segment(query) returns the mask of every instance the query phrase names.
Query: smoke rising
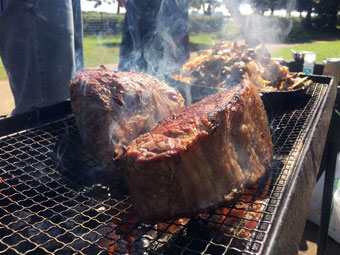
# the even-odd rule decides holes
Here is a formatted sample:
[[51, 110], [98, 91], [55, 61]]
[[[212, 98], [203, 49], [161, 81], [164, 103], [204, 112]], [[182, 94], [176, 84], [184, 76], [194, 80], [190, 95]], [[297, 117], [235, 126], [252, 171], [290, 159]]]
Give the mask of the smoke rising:
[[126, 71], [133, 69], [149, 73], [158, 76], [168, 75], [180, 69], [182, 64], [189, 58], [189, 31], [188, 4], [186, 0], [164, 0], [162, 1], [155, 1], [149, 6], [147, 1], [135, 1], [127, 6], [127, 11], [125, 20], [122, 43], [120, 51], [120, 57], [119, 70]]
[[[181, 65], [189, 58], [189, 35], [190, 25], [188, 15], [188, 10], [189, 6], [187, 0], [162, 0], [157, 1], [138, 1], [128, 2], [127, 11], [125, 19], [122, 44], [120, 51], [120, 57], [119, 70], [124, 71], [135, 70], [149, 73], [159, 77], [167, 76], [177, 72], [181, 69]], [[223, 2], [231, 13], [232, 19], [240, 30], [245, 40], [251, 47], [261, 43], [280, 43], [285, 42], [293, 26], [293, 19], [277, 18], [259, 15], [241, 15], [237, 1], [233, 0], [224, 0]], [[274, 9], [285, 8], [288, 13], [293, 10], [296, 4], [296, 0], [289, 0], [283, 6], [282, 1], [278, 1]], [[222, 33], [221, 40], [226, 40]], [[227, 38], [235, 40], [239, 38]]]
[[284, 43], [286, 40], [293, 26], [293, 21], [291, 20], [273, 18], [260, 16], [254, 16], [249, 16], [245, 18], [243, 27], [246, 41], [253, 46], [254, 44], [267, 43]]
[[[238, 9], [238, 3], [234, 0], [223, 0], [230, 13], [236, 25], [240, 30], [246, 42], [252, 46], [262, 43], [281, 43], [285, 42], [288, 36], [292, 29], [293, 25], [293, 20], [289, 19], [274, 17], [276, 18], [260, 15], [242, 15]], [[290, 0], [283, 5], [281, 1], [277, 1], [277, 6], [272, 7], [275, 9], [280, 9], [279, 7], [286, 9], [286, 12], [289, 13], [295, 9], [296, 4], [296, 0]], [[254, 6], [256, 2], [252, 1], [250, 3]]]

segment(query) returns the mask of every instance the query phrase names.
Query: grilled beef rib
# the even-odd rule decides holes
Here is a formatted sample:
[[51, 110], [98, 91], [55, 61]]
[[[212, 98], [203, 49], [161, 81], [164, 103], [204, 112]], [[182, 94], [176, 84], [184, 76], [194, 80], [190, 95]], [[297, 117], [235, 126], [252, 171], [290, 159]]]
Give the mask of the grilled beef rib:
[[256, 87], [249, 81], [244, 80], [238, 85], [208, 97], [190, 106], [176, 115], [168, 117], [162, 121], [151, 131], [140, 136], [131, 142], [123, 156], [126, 165], [123, 170], [137, 212], [140, 218], [147, 222], [171, 219], [177, 217], [191, 216], [217, 206], [225, 201], [230, 201], [246, 187], [255, 183], [265, 172], [270, 166], [271, 157], [273, 148], [266, 114], [263, 105]]
[[139, 135], [151, 130], [159, 121], [173, 114], [177, 113], [185, 107], [183, 97], [175, 90], [157, 79], [145, 74], [134, 72], [123, 72], [111, 71], [102, 67], [97, 70], [88, 70], [77, 72], [71, 83], [71, 104], [81, 136], [86, 145], [91, 149], [105, 168], [110, 170], [115, 168], [112, 159], [118, 156], [123, 152], [123, 148], [131, 141]]

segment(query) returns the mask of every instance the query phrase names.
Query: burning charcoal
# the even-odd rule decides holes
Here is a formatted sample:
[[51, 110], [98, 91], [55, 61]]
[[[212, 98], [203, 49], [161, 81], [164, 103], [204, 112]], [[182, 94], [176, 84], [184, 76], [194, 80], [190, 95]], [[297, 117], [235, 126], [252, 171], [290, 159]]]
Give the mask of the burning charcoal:
[[143, 255], [147, 255], [148, 253], [146, 250], [151, 246], [151, 242], [153, 239], [153, 238], [147, 235], [143, 235], [142, 237], [134, 240], [131, 245], [134, 252], [133, 254]]

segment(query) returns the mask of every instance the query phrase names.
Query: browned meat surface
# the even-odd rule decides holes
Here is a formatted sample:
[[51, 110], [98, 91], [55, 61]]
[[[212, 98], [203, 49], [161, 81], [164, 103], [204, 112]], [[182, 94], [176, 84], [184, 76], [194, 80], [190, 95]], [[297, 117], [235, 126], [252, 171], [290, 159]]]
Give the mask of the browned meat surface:
[[160, 122], [152, 131], [142, 135], [130, 143], [123, 157], [125, 161], [124, 174], [131, 193], [133, 202], [139, 217], [145, 221], [165, 220], [177, 217], [187, 217], [214, 207], [223, 202], [231, 200], [247, 186], [255, 183], [265, 172], [270, 166], [272, 151], [272, 144], [266, 115], [263, 105], [256, 87], [250, 81], [242, 81], [242, 83], [236, 86], [208, 97], [190, 106], [185, 110]]
[[95, 154], [104, 167], [110, 170], [114, 168], [113, 159], [118, 156], [123, 152], [123, 148], [139, 135], [151, 130], [161, 120], [184, 109], [184, 100], [178, 92], [164, 83], [146, 74], [134, 72], [117, 72], [108, 70], [103, 68], [96, 70], [86, 70], [77, 73], [71, 82], [71, 101], [72, 107], [81, 136], [85, 143]]
[[211, 49], [204, 52], [197, 57], [189, 60], [184, 64], [180, 74], [173, 77], [184, 82], [197, 85], [220, 88], [225, 88], [236, 85], [243, 79], [247, 79], [251, 81], [258, 87], [260, 91], [267, 91], [290, 90], [306, 87], [310, 83], [301, 82], [300, 73], [290, 74], [288, 67], [280, 65], [277, 61], [272, 60], [268, 51], [262, 44], [253, 49], [244, 44], [233, 43], [229, 42], [217, 42]]

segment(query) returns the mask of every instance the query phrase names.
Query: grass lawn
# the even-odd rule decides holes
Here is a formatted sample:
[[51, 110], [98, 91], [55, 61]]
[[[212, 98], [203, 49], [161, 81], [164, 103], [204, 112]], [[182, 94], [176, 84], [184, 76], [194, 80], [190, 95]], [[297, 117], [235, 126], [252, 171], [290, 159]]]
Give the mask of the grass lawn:
[[219, 40], [215, 34], [196, 34], [198, 35], [194, 35], [190, 36], [190, 43], [202, 45], [212, 45], [215, 41], [219, 41]]
[[[89, 37], [83, 37], [84, 59], [84, 64], [86, 68], [91, 67], [97, 67], [101, 65], [101, 64], [118, 63], [119, 57], [119, 49], [121, 40], [121, 36], [110, 36], [102, 38], [100, 37], [93, 36]], [[212, 36], [207, 34], [200, 35], [194, 36], [190, 38], [191, 42], [198, 44], [208, 44], [206, 45], [212, 44], [214, 40]], [[7, 75], [1, 61], [0, 62], [0, 80], [4, 80], [7, 79]]]
[[271, 51], [272, 57], [281, 57], [289, 61], [293, 60], [292, 55], [292, 48], [296, 51], [309, 51], [317, 53], [317, 57], [316, 61], [319, 62], [323, 61], [327, 58], [336, 58], [339, 56], [340, 52], [340, 40], [335, 41], [323, 42], [309, 43], [292, 46], [287, 45], [287, 47], [281, 49], [273, 50]]
[[[102, 64], [117, 63], [119, 59], [119, 48], [121, 40], [121, 36], [110, 36], [102, 38], [94, 36], [83, 38], [84, 56], [85, 67], [97, 67]], [[311, 51], [317, 53], [317, 61], [319, 62], [327, 58], [338, 57], [340, 53], [340, 40], [335, 41], [310, 43], [289, 46], [288, 43], [286, 47], [270, 51], [273, 57], [281, 57], [289, 61], [293, 60], [291, 54], [291, 50], [300, 51]], [[208, 47], [215, 41], [219, 41], [217, 34], [202, 34], [198, 35], [190, 36], [190, 44], [205, 45]], [[0, 80], [4, 80], [8, 78], [1, 61], [0, 60]]]
[[[121, 41], [121, 36], [114, 37], [112, 36], [103, 38], [93, 36], [93, 37], [83, 37], [84, 59], [84, 63], [85, 67], [97, 67], [101, 65], [101, 64], [116, 63], [118, 62], [119, 50], [119, 45]], [[0, 58], [0, 80], [4, 80], [8, 79], [7, 75]]]
[[0, 80], [4, 80], [8, 79], [7, 76], [7, 74], [4, 68], [1, 58], [0, 59]]
[[117, 63], [119, 58], [119, 47], [121, 40], [121, 36], [112, 36], [103, 38], [93, 36], [93, 37], [83, 37], [84, 59], [84, 63], [85, 67], [97, 67], [103, 64], [113, 63]]

